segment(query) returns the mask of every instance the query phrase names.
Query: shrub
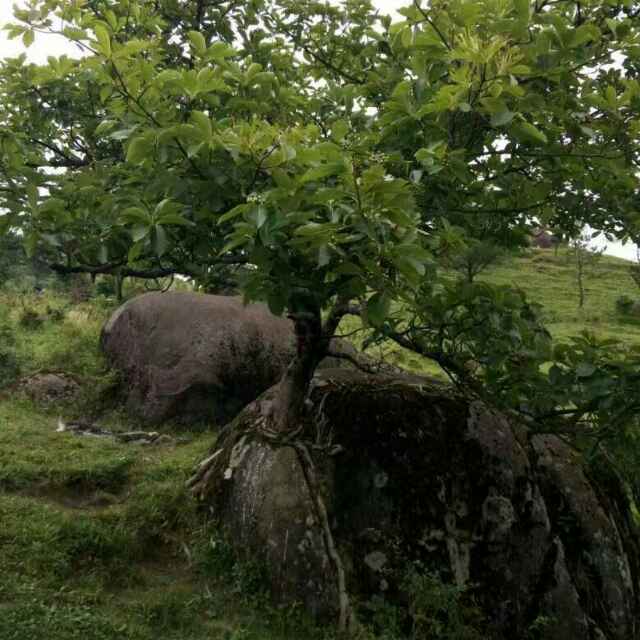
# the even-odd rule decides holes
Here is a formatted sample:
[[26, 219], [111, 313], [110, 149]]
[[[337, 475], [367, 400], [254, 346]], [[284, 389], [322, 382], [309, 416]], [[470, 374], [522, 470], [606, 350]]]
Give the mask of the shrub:
[[473, 605], [464, 589], [453, 584], [443, 582], [437, 574], [421, 570], [417, 565], [409, 571], [405, 580], [404, 589], [409, 598], [409, 612], [411, 620], [411, 639], [432, 638], [440, 640], [482, 640], [483, 636], [479, 629], [482, 625], [482, 619], [479, 609]]
[[20, 367], [15, 348], [15, 340], [13, 330], [9, 320], [7, 311], [3, 310], [0, 314], [0, 389], [16, 381], [20, 374]]
[[20, 374], [20, 367], [16, 353], [12, 347], [3, 345], [0, 344], [0, 389], [1, 389], [11, 384], [17, 380]]
[[29, 307], [25, 307], [21, 312], [19, 319], [20, 326], [26, 329], [33, 330], [38, 328], [43, 324], [43, 320], [39, 314], [35, 309]]
[[629, 316], [636, 315], [636, 310], [640, 311], [639, 305], [634, 299], [629, 296], [625, 295], [620, 295], [616, 300], [615, 304], [616, 310], [620, 315]]
[[110, 279], [102, 278], [96, 283], [94, 288], [96, 295], [99, 295], [107, 297], [112, 297], [116, 295], [116, 289], [114, 279], [108, 278]]

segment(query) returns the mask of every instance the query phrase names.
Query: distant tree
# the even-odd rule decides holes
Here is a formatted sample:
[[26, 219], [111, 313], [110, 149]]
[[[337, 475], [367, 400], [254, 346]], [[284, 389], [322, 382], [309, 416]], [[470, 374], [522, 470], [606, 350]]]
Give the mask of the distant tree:
[[630, 275], [636, 284], [640, 289], [640, 246], [636, 252], [636, 263], [631, 265], [629, 269], [630, 269]]
[[575, 275], [579, 301], [578, 305], [581, 310], [584, 306], [586, 293], [585, 282], [585, 277], [594, 270], [597, 263], [604, 253], [604, 248], [599, 249], [589, 246], [594, 236], [588, 232], [584, 232], [579, 236], [569, 241], [569, 255], [575, 270]]
[[17, 266], [25, 263], [25, 258], [23, 244], [21, 239], [15, 234], [9, 233], [4, 236], [0, 235], [0, 284], [4, 283], [11, 277], [15, 275]]
[[444, 259], [445, 265], [458, 273], [467, 283], [473, 283], [475, 278], [489, 267], [496, 264], [506, 257], [507, 253], [506, 249], [491, 241], [484, 241], [475, 239], [471, 239], [466, 242], [464, 247], [453, 253], [451, 257]]

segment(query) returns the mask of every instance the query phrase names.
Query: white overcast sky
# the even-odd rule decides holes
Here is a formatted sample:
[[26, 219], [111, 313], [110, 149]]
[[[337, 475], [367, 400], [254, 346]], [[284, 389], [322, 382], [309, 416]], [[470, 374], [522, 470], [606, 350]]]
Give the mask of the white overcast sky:
[[[37, 35], [35, 42], [27, 51], [28, 60], [38, 63], [46, 62], [47, 56], [59, 56], [65, 54], [75, 57], [79, 55], [77, 47], [68, 43], [63, 37]], [[25, 50], [20, 39], [10, 40], [6, 37], [6, 33], [3, 29], [0, 33], [0, 58], [15, 56], [20, 54]], [[631, 243], [624, 246], [618, 242], [608, 244], [607, 253], [632, 260], [636, 259], [636, 249]], [[374, 5], [384, 12], [397, 18], [401, 16], [395, 13], [396, 9], [409, 4], [409, 0], [374, 0]], [[13, 4], [12, 0], [0, 0], [0, 28], [12, 20]]]

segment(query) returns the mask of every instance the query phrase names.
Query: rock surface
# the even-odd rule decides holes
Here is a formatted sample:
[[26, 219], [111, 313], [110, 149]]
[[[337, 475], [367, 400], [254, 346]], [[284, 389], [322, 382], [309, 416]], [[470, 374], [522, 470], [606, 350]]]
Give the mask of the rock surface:
[[[133, 298], [116, 310], [103, 329], [100, 343], [109, 361], [122, 375], [128, 410], [146, 423], [157, 424], [172, 418], [185, 422], [209, 420], [224, 424], [279, 379], [294, 354], [294, 337], [291, 321], [273, 315], [261, 304], [243, 305], [242, 298], [181, 292], [157, 293], [153, 292]], [[342, 342], [338, 349], [354, 351]]]
[[79, 384], [72, 378], [66, 374], [58, 373], [39, 373], [23, 379], [19, 383], [19, 387], [36, 403], [45, 405], [60, 402], [65, 402], [73, 400], [78, 394], [80, 390]]
[[[508, 639], [524, 637], [536, 619], [547, 618], [542, 637], [549, 640], [638, 639], [638, 540], [624, 493], [614, 475], [608, 476], [606, 491], [589, 476], [574, 451], [554, 435], [534, 436], [477, 403], [470, 403], [442, 388], [424, 386], [411, 379], [376, 378], [345, 370], [320, 372], [311, 395], [321, 413], [318, 424], [343, 450], [336, 455], [315, 454], [336, 541], [348, 572], [349, 589], [362, 601], [376, 594], [402, 601], [402, 577], [409, 561], [440, 572], [447, 580], [468, 588], [483, 611], [491, 638]], [[325, 549], [298, 457], [293, 447], [275, 447], [250, 435], [239, 441], [237, 436], [259, 420], [272, 392], [248, 406], [222, 434], [216, 446], [235, 449], [227, 464], [227, 477], [210, 498], [240, 550], [258, 555], [267, 564], [274, 594], [283, 602], [301, 601], [315, 615], [336, 615], [335, 575]]]

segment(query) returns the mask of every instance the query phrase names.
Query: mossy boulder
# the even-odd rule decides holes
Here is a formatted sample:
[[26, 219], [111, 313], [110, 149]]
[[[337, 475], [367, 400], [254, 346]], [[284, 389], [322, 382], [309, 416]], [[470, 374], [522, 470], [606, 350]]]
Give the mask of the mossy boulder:
[[[334, 538], [346, 570], [348, 589], [361, 602], [376, 596], [401, 604], [408, 600], [402, 584], [408, 567], [419, 566], [438, 573], [447, 581], [466, 588], [483, 612], [487, 637], [505, 639], [522, 638], [538, 620], [546, 620], [541, 638], [568, 640], [630, 640], [638, 637], [638, 540], [625, 494], [614, 473], [597, 473], [598, 483], [575, 451], [554, 435], [535, 435], [480, 404], [455, 395], [449, 388], [427, 384], [418, 378], [370, 376], [354, 372], [330, 370], [316, 376], [311, 394], [312, 416], [304, 436], [313, 455]], [[274, 596], [282, 602], [303, 602], [311, 613], [330, 618], [336, 614], [336, 576], [296, 447], [265, 441], [258, 427], [269, 413], [274, 389], [246, 408], [223, 432], [216, 445], [217, 478], [208, 478], [212, 493], [205, 494], [239, 550], [266, 563]]]

